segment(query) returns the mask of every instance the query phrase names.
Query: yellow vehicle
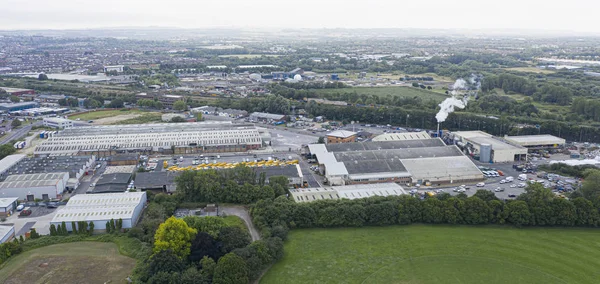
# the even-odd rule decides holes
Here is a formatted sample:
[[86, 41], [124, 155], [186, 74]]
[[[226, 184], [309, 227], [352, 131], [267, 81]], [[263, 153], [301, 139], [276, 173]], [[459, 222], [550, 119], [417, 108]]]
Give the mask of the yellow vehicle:
[[431, 191], [427, 191], [429, 192], [426, 192], [426, 194], [428, 197], [432, 197], [436, 195], [436, 193]]

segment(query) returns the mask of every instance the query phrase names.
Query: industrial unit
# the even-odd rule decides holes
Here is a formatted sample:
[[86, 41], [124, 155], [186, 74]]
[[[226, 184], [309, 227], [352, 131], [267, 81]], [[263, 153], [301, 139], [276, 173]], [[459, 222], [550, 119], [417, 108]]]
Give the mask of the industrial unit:
[[397, 183], [430, 183], [439, 185], [460, 182], [473, 182], [483, 180], [483, 174], [455, 145], [447, 146], [440, 138], [397, 141], [350, 143], [325, 145], [321, 144], [312, 144], [308, 146], [311, 155], [315, 156], [319, 164], [319, 169], [325, 176], [329, 185], [335, 185], [396, 182]]
[[327, 144], [345, 143], [356, 142], [357, 134], [358, 133], [350, 131], [344, 130], [336, 130], [338, 131], [334, 131], [327, 134], [326, 137]]
[[420, 132], [414, 132], [392, 133], [385, 133], [377, 136], [372, 139], [372, 141], [396, 141], [411, 140], [428, 139], [432, 137], [427, 133], [428, 132], [422, 131]]
[[58, 128], [66, 128], [73, 127], [73, 121], [67, 119], [55, 117], [53, 118], [44, 118], [43, 121], [43, 125], [47, 127]]
[[12, 112], [17, 111], [34, 108], [38, 107], [40, 105], [36, 102], [21, 102], [17, 103], [1, 103], [0, 106], [0, 112], [4, 111], [5, 112]]
[[134, 227], [138, 221], [145, 206], [147, 196], [145, 192], [127, 192], [125, 193], [89, 194], [79, 194], [71, 197], [66, 206], [59, 209], [50, 223], [56, 226], [64, 222], [68, 231], [73, 231], [71, 222], [75, 222], [84, 221], [88, 223], [94, 222], [94, 230], [102, 231], [106, 229], [106, 221], [122, 219], [123, 223], [122, 229], [126, 229]]
[[4, 198], [0, 198], [0, 217], [6, 217], [12, 215], [16, 210], [18, 197], [4, 197]]
[[262, 145], [261, 135], [253, 124], [234, 124], [229, 121], [221, 121], [217, 122], [205, 122], [161, 124], [115, 125], [67, 128], [59, 132], [35, 148], [35, 154], [67, 154], [86, 153], [101, 156], [109, 156], [121, 153], [133, 153], [137, 152], [169, 154], [189, 154], [211, 152], [241, 152], [249, 150], [259, 149]]
[[0, 225], [0, 244], [12, 241], [12, 240], [15, 236], [15, 231], [14, 226], [2, 225]]
[[460, 131], [456, 132], [453, 132], [454, 140], [458, 146], [465, 149], [469, 155], [479, 156], [479, 161], [488, 163], [489, 162], [498, 163], [520, 161], [526, 160], [528, 151], [525, 147], [515, 144], [481, 131]]
[[0, 181], [10, 174], [11, 171], [18, 165], [20, 161], [26, 158], [26, 155], [20, 154], [12, 154], [14, 155], [9, 155], [4, 158], [0, 161]]
[[[16, 157], [12, 160], [19, 160], [8, 167], [4, 172], [0, 171], [0, 181], [4, 180], [7, 176], [12, 175], [24, 174], [45, 173], [68, 172], [69, 178], [66, 185], [66, 189], [72, 190], [79, 186], [81, 178], [86, 174], [87, 170], [93, 167], [95, 163], [95, 156], [40, 156], [38, 157]], [[3, 159], [0, 163], [0, 169], [3, 165]]]
[[34, 201], [36, 199], [48, 200], [51, 199], [61, 199], [61, 195], [64, 191], [70, 175], [66, 172], [62, 173], [34, 174], [14, 175], [8, 176], [4, 182], [0, 182], [0, 196], [16, 197], [20, 200]]
[[364, 198], [376, 196], [398, 196], [406, 193], [406, 191], [399, 185], [395, 183], [384, 183], [380, 184], [362, 184], [331, 187], [311, 188], [290, 189], [293, 199], [297, 202], [309, 202], [330, 199], [351, 199]]
[[505, 136], [504, 139], [510, 142], [527, 148], [532, 150], [545, 149], [551, 149], [561, 147], [565, 145], [566, 141], [565, 139], [551, 135], [523, 135], [521, 136]]
[[253, 121], [270, 121], [275, 122], [284, 121], [285, 119], [285, 115], [277, 114], [265, 113], [259, 112], [255, 112], [251, 114], [250, 113], [249, 119]]
[[183, 172], [173, 171], [160, 171], [158, 172], [146, 172], [136, 173], [135, 180], [135, 186], [136, 190], [145, 191], [149, 190], [162, 192], [169, 193], [174, 192], [176, 188], [175, 178]]

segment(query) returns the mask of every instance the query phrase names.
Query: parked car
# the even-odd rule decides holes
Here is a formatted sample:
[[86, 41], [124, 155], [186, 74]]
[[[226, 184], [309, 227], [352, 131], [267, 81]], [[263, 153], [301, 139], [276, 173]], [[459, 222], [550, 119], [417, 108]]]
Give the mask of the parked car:
[[485, 183], [483, 182], [479, 182], [481, 183], [477, 183], [476, 186], [479, 187], [484, 187], [485, 185]]
[[58, 207], [58, 203], [54, 202], [50, 202], [48, 203], [47, 204], [47, 208], [56, 208]]
[[17, 211], [21, 211], [25, 208], [23, 204], [19, 204], [21, 205], [18, 205], [16, 209]]
[[508, 197], [513, 198], [517, 197], [516, 196], [515, 194], [509, 194]]

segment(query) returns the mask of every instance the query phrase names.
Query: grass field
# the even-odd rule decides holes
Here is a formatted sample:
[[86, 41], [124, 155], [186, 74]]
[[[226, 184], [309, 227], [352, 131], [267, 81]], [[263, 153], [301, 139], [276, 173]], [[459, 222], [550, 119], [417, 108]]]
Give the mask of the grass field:
[[9, 261], [0, 271], [0, 283], [10, 284], [51, 283], [63, 284], [68, 283], [125, 283], [124, 279], [131, 273], [136, 263], [135, 259], [130, 258], [119, 254], [117, 247], [114, 243], [92, 242], [77, 242], [49, 246], [28, 251], [17, 256]]
[[162, 122], [162, 114], [157, 112], [152, 112], [148, 113], [144, 113], [137, 117], [127, 119], [112, 123], [113, 124], [144, 124]]
[[227, 58], [227, 57], [246, 58], [258, 58], [263, 56], [268, 57], [278, 57], [281, 55], [267, 54], [233, 54], [229, 55], [220, 55], [217, 57]]
[[360, 95], [375, 95], [383, 97], [388, 96], [396, 96], [412, 98], [413, 97], [419, 97], [424, 100], [433, 99], [437, 101], [441, 101], [448, 97], [447, 95], [433, 91], [425, 90], [418, 88], [406, 86], [397, 86], [393, 87], [359, 87], [336, 89], [311, 89], [320, 94], [351, 93], [355, 92]]
[[239, 217], [233, 215], [222, 217], [225, 222], [227, 226], [236, 227], [238, 227], [245, 231], [248, 231], [248, 229], [243, 220]]
[[91, 111], [86, 113], [69, 116], [69, 119], [74, 120], [78, 118], [82, 120], [83, 121], [93, 120], [97, 119], [104, 118], [121, 115], [130, 114], [142, 113], [141, 111], [137, 110], [129, 110], [125, 111], [117, 110], [100, 110], [96, 111]]
[[285, 244], [285, 256], [269, 270], [261, 280], [263, 284], [278, 283], [529, 283], [599, 283], [600, 249], [599, 243], [600, 231], [593, 229], [530, 228], [520, 229], [505, 227], [480, 227], [411, 225], [413, 226], [293, 230]]
[[506, 68], [506, 70], [516, 71], [521, 72], [533, 73], [548, 74], [556, 73], [556, 71], [544, 69], [542, 69], [535, 67], [515, 67], [511, 68]]

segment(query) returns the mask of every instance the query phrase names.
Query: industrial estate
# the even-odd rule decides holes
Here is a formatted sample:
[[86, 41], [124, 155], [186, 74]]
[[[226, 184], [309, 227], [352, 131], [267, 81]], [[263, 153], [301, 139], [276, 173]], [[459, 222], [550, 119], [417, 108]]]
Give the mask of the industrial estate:
[[[223, 35], [189, 30], [126, 32], [118, 29], [82, 38], [73, 30], [32, 36], [0, 30], [0, 282], [25, 283], [360, 283], [596, 283], [599, 250], [591, 245], [600, 224], [600, 134], [596, 112], [600, 67], [594, 55], [600, 41], [590, 38], [557, 42], [555, 38], [526, 38], [405, 35], [402, 31], [306, 31], [283, 30], [275, 34], [262, 31], [223, 31]], [[94, 248], [99, 245], [114, 256], [105, 257]]]

